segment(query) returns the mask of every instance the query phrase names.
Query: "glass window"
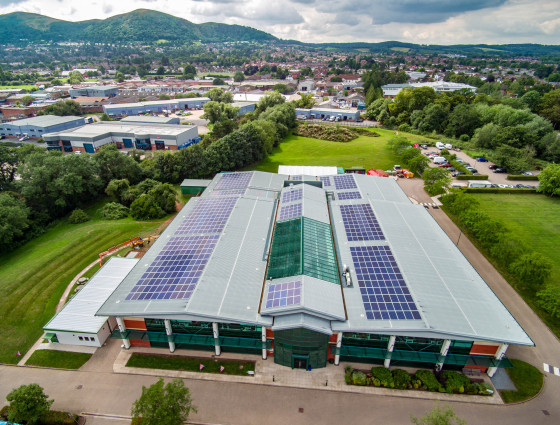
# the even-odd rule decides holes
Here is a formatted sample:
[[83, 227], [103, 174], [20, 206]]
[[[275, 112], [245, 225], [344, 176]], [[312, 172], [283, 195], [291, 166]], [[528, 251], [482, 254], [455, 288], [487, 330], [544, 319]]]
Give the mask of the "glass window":
[[81, 336], [78, 337], [80, 341], [83, 341], [83, 337]]

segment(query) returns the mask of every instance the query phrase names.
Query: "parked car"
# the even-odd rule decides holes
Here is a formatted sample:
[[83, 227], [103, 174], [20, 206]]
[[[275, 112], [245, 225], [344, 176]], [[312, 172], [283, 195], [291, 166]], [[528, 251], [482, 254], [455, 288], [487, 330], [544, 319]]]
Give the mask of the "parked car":
[[494, 164], [490, 165], [489, 164], [489, 169], [491, 170], [495, 170], [496, 168], [500, 168], [496, 165]]
[[448, 168], [452, 167], [452, 165], [448, 163], [443, 163], [438, 165], [440, 166], [438, 167]]
[[421, 146], [422, 149], [427, 149], [428, 147], [428, 146], [424, 144], [422, 145]]
[[509, 185], [505, 184], [498, 184], [498, 187], [501, 188], [508, 188]]
[[461, 171], [457, 171], [451, 174], [453, 175], [451, 176], [455, 177], [459, 175], [465, 175], [466, 173]]
[[478, 170], [472, 167], [468, 166], [465, 168], [472, 173], [474, 174], [478, 173]]
[[526, 171], [522, 173], [523, 175], [527, 176], [531, 176], [534, 174], [531, 172]]
[[457, 170], [455, 168], [451, 166], [452, 167], [448, 167], [447, 169], [449, 172], [453, 172]]
[[488, 162], [488, 159], [483, 157], [477, 157], [476, 160], [478, 162]]
[[393, 170], [393, 171], [398, 172], [402, 171], [402, 169], [400, 165], [394, 165]]
[[499, 187], [498, 184], [491, 184], [491, 188], [498, 188]]
[[494, 173], [507, 173], [507, 172], [504, 168], [500, 168], [498, 167], [493, 170]]
[[421, 148], [419, 144], [416, 143], [412, 146], [415, 148], [421, 149], [419, 148]]
[[456, 158], [455, 161], [460, 163], [462, 164], [465, 162], [460, 158]]

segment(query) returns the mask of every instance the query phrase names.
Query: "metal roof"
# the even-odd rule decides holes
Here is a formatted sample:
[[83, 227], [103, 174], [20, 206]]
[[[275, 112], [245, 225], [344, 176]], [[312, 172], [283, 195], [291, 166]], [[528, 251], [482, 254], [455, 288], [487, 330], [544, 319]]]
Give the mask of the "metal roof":
[[293, 175], [320, 176], [337, 175], [337, 167], [333, 166], [307, 166], [285, 165], [278, 165], [278, 174]]
[[44, 327], [44, 331], [62, 331], [92, 333], [97, 333], [105, 324], [107, 317], [97, 316], [95, 314], [99, 308], [108, 297], [122, 281], [139, 260], [133, 259], [118, 258], [112, 257], [85, 285]]
[[83, 117], [73, 116], [66, 116], [44, 115], [18, 120], [10, 122], [9, 124], [15, 126], [30, 126], [47, 127], [62, 124], [73, 122], [77, 120], [83, 120]]
[[[334, 184], [324, 189], [313, 186], [320, 182], [319, 177], [305, 176], [305, 183], [289, 180], [287, 175], [251, 171], [247, 188], [234, 189], [218, 186], [227, 173], [217, 175], [200, 197], [192, 198], [160, 237], [98, 311], [99, 315], [130, 316], [225, 322], [271, 326], [275, 330], [303, 327], [325, 333], [340, 331], [501, 342], [525, 345], [534, 344], [500, 301], [426, 210], [421, 206], [412, 204], [394, 179], [362, 175], [345, 175], [340, 178], [356, 188], [338, 190]], [[124, 300], [128, 294], [184, 220], [200, 201], [217, 196], [234, 196], [237, 200], [195, 289], [188, 300]], [[302, 203], [312, 206], [311, 218], [304, 212], [298, 221], [308, 220], [331, 229], [339, 270], [348, 265], [352, 285], [335, 283], [305, 272], [282, 274], [271, 280], [265, 278], [273, 244], [273, 233], [288, 221], [278, 222], [278, 210], [282, 208], [281, 195], [302, 188]], [[419, 314], [418, 319], [367, 319], [351, 247], [386, 247], [390, 249]], [[340, 206], [366, 204], [371, 207], [384, 238], [377, 240], [348, 240]], [[266, 306], [271, 285], [301, 280], [301, 298], [289, 305]], [[350, 190], [359, 192], [361, 198], [342, 200], [337, 195]], [[325, 242], [320, 236], [312, 241], [317, 247]]]

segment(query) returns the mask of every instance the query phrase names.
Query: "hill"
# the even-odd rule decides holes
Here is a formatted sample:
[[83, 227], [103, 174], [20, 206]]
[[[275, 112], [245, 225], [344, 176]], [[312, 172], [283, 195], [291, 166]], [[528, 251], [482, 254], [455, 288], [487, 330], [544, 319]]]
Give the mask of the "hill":
[[0, 15], [0, 38], [3, 44], [13, 43], [18, 44], [45, 41], [80, 41], [118, 43], [124, 41], [153, 42], [164, 39], [169, 41], [184, 42], [199, 40], [204, 42], [221, 41], [258, 41], [277, 40], [272, 35], [249, 27], [216, 23], [195, 24], [187, 20], [160, 12], [144, 9], [139, 9], [131, 12], [115, 16], [102, 20], [91, 20], [76, 22], [64, 21], [37, 14], [18, 12]]

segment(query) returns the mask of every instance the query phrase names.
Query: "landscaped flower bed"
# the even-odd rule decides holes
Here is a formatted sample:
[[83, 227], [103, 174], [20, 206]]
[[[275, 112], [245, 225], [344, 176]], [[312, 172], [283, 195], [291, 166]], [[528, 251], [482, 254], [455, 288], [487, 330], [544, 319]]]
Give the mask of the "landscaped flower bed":
[[406, 390], [414, 390], [438, 392], [452, 394], [489, 395], [493, 395], [493, 389], [487, 384], [480, 379], [472, 379], [456, 371], [444, 371], [436, 375], [432, 371], [423, 369], [417, 371], [412, 375], [408, 372], [402, 369], [397, 369], [391, 370], [384, 367], [374, 367], [369, 371], [358, 370], [349, 366], [345, 368], [345, 380], [348, 385], [370, 386]]

